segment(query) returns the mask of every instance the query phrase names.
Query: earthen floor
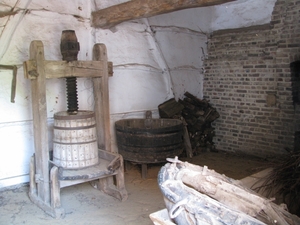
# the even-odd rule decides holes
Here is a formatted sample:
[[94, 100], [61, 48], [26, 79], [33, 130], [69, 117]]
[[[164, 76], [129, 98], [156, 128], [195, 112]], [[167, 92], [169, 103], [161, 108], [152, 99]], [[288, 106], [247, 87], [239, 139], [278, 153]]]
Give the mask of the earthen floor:
[[[148, 166], [148, 174], [147, 179], [142, 179], [139, 165], [133, 165], [131, 169], [125, 172], [126, 186], [128, 193], [128, 200], [121, 202], [93, 188], [88, 182], [81, 184], [65, 188], [61, 190], [62, 205], [65, 210], [66, 216], [62, 219], [54, 219], [32, 203], [28, 197], [28, 186], [25, 186], [0, 192], [0, 224], [6, 225], [11, 224], [15, 225], [20, 224], [28, 224], [32, 225], [37, 224], [57, 224], [88, 225], [92, 224], [111, 225], [115, 225], [119, 224], [126, 225], [136, 225], [138, 224], [149, 225], [153, 224], [148, 215], [165, 208], [163, 197], [157, 184], [157, 175], [159, 170], [163, 164], [152, 164]], [[206, 152], [194, 157], [191, 159], [180, 159], [183, 161], [188, 161], [194, 164], [204, 166], [205, 164], [208, 168], [235, 179], [241, 179], [266, 168], [268, 164], [265, 160], [239, 155], [220, 152]]]

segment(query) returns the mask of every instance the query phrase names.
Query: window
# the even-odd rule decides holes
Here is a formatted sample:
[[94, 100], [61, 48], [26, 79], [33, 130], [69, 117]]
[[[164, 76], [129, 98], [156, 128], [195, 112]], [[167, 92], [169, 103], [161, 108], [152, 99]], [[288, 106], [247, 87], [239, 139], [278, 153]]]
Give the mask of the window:
[[291, 73], [292, 89], [293, 103], [294, 105], [299, 104], [300, 104], [300, 60], [293, 62], [290, 65]]

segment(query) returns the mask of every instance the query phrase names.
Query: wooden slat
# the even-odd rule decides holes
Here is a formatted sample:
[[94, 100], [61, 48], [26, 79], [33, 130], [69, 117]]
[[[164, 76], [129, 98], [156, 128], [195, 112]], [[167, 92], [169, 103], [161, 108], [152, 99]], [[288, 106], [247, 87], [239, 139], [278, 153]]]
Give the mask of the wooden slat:
[[105, 29], [110, 28], [122, 22], [130, 20], [148, 17], [180, 10], [189, 8], [202, 7], [222, 4], [236, 0], [132, 0], [127, 2], [96, 11], [92, 13], [92, 26]]

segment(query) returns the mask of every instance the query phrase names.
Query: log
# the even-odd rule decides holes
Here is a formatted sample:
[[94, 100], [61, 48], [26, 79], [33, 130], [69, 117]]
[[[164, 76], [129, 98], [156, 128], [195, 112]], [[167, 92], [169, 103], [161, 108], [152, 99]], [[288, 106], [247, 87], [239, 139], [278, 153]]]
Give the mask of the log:
[[185, 97], [183, 100], [179, 99], [177, 103], [174, 98], [163, 103], [158, 106], [159, 110], [160, 117], [165, 118], [171, 118], [175, 119], [175, 116], [184, 121], [185, 127], [185, 132], [184, 136], [185, 144], [185, 148], [187, 151], [187, 156], [192, 157], [193, 153], [195, 153], [209, 150], [212, 151], [216, 151], [213, 141], [213, 137], [215, 136], [214, 128], [210, 125], [213, 121], [220, 117], [220, 114], [210, 105], [208, 100], [204, 99], [200, 99], [188, 92], [185, 92]]
[[184, 142], [184, 146], [186, 150], [186, 152], [188, 156], [188, 157], [192, 158], [193, 156], [192, 146], [190, 140], [188, 131], [186, 126], [184, 126], [183, 133]]
[[220, 114], [210, 105], [208, 100], [204, 99], [200, 99], [186, 91], [184, 99], [178, 101], [185, 107], [182, 111], [182, 116], [188, 124], [187, 128], [190, 136], [191, 147], [195, 153], [209, 150], [212, 151], [216, 151], [213, 142], [213, 136], [215, 135], [214, 130], [211, 126], [211, 123], [215, 120], [220, 117]]
[[158, 106], [159, 112], [160, 117], [163, 118], [171, 118], [175, 115], [180, 115], [182, 110], [184, 107], [183, 105], [179, 103], [173, 98], [172, 98], [167, 101], [163, 103]]
[[201, 107], [207, 108], [209, 105], [209, 101], [205, 99], [201, 100], [196, 97], [188, 92], [184, 92], [186, 93], [184, 95], [188, 98], [183, 99], [186, 101], [189, 101], [190, 103], [195, 105]]
[[132, 0], [127, 2], [96, 11], [92, 13], [92, 27], [105, 29], [110, 28], [116, 25], [125, 21], [142, 18], [145, 18], [161, 14], [168, 13], [184, 9], [217, 5], [233, 1], [236, 0]]
[[188, 111], [188, 113], [196, 117], [203, 116], [204, 116], [208, 107], [199, 107], [194, 105], [190, 103], [188, 99], [190, 98], [186, 98], [183, 100], [178, 101], [183, 105], [184, 105], [184, 110]]

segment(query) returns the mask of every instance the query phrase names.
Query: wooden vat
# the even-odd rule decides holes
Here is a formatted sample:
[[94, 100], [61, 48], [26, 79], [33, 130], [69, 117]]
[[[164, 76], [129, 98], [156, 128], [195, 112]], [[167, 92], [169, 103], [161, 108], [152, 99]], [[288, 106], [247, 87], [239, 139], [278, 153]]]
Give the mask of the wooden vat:
[[95, 119], [94, 112], [90, 111], [80, 111], [75, 115], [69, 115], [67, 111], [59, 112], [54, 114], [54, 126], [53, 149], [53, 160], [55, 164], [60, 166], [66, 169], [74, 169], [83, 168], [95, 165], [98, 163], [98, 148], [97, 143], [96, 124]]
[[182, 121], [174, 119], [155, 119], [149, 118], [147, 119], [128, 119], [120, 120], [115, 123], [117, 141], [119, 153], [123, 156], [125, 160], [143, 164], [152, 163], [165, 162], [167, 157], [174, 157], [180, 155], [183, 150], [183, 125]]

